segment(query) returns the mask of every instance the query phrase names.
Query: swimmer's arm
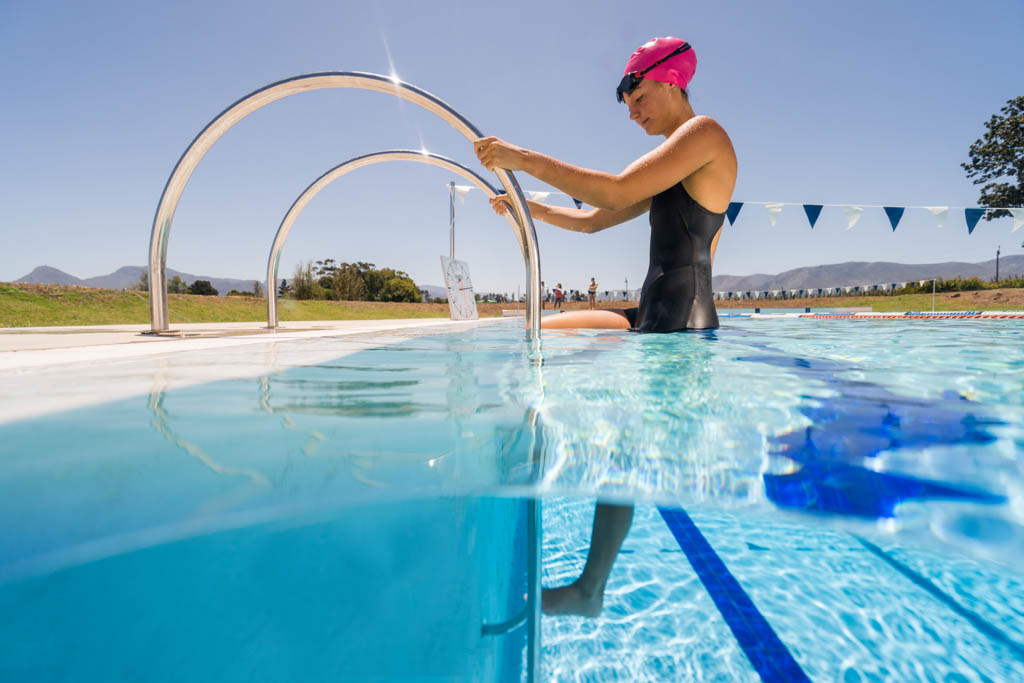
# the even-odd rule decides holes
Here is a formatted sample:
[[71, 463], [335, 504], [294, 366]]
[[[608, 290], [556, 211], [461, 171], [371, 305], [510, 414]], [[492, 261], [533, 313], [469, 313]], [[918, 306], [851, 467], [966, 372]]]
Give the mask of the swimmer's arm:
[[615, 211], [597, 208], [587, 210], [540, 204], [536, 206], [531, 202], [530, 210], [534, 218], [567, 230], [586, 233], [594, 233], [622, 223], [637, 217], [649, 210], [650, 200], [646, 199], [633, 205]]
[[[650, 209], [650, 199], [646, 199], [631, 206], [615, 211], [604, 209], [580, 209], [551, 205], [527, 199], [528, 207], [534, 219], [568, 230], [585, 233], [594, 233], [635, 218]], [[508, 209], [507, 201], [502, 199], [501, 194], [491, 200], [492, 208], [503, 215]]]
[[683, 124], [662, 144], [628, 166], [618, 175], [572, 165], [532, 150], [516, 147], [497, 138], [482, 138], [473, 142], [480, 160], [490, 170], [497, 167], [524, 171], [554, 187], [593, 206], [613, 211], [623, 209], [661, 192], [688, 177], [716, 159], [724, 149], [732, 147], [728, 136], [717, 122], [706, 116], [697, 116]]

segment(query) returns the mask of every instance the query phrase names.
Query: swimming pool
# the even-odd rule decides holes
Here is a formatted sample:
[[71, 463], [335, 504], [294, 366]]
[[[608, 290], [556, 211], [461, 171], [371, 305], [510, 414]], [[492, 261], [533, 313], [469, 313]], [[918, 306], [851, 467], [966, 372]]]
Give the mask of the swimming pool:
[[[0, 377], [6, 389], [93, 395], [89, 405], [19, 413], [9, 399], [0, 418], [0, 672], [5, 680], [328, 680], [347, 679], [576, 680], [794, 680], [1008, 680], [1024, 674], [1024, 364], [1024, 325], [1019, 321], [861, 321], [727, 319], [717, 332], [643, 336], [621, 333], [544, 334], [539, 355], [510, 320], [461, 329], [327, 337], [9, 372]], [[543, 584], [555, 586], [576, 576], [586, 554], [593, 498], [638, 504], [636, 521], [614, 568], [602, 618], [546, 617], [534, 624], [537, 579], [530, 549], [540, 550]], [[104, 402], [105, 386], [147, 386]], [[196, 368], [216, 369], [195, 384]]]

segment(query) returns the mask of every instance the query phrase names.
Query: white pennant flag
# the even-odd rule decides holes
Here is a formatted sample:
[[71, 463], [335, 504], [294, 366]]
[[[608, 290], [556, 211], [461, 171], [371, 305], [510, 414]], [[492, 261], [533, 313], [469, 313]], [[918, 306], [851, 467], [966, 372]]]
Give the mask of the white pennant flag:
[[768, 211], [770, 224], [775, 227], [779, 215], [784, 207], [783, 203], [770, 202], [763, 204]]
[[1009, 210], [1013, 217], [1013, 226], [1011, 232], [1012, 234], [1024, 226], [1024, 208], [1013, 208]]
[[473, 186], [463, 185], [454, 185], [454, 190], [460, 199], [460, 201], [464, 204], [467, 195], [473, 188]]
[[842, 210], [847, 220], [847, 230], [852, 229], [858, 222], [863, 212], [863, 207], [857, 206], [843, 206]]
[[934, 207], [924, 207], [928, 210], [936, 217], [937, 223], [937, 227], [943, 228], [949, 211], [949, 207], [936, 206]]
[[535, 201], [542, 202], [549, 198], [552, 193], [549, 191], [528, 191], [527, 194], [531, 200]]

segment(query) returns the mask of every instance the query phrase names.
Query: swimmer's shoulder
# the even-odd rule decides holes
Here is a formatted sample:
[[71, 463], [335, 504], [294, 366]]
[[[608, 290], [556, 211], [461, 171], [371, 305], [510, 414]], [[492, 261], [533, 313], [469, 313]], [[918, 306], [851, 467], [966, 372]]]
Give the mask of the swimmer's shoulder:
[[673, 135], [690, 135], [701, 138], [700, 145], [706, 145], [710, 158], [707, 164], [682, 180], [683, 187], [697, 203], [712, 213], [723, 213], [727, 207], [734, 189], [738, 172], [738, 162], [731, 140], [724, 128], [714, 118], [704, 115], [698, 115], [683, 124]]
[[713, 117], [706, 115], [695, 115], [694, 117], [686, 121], [670, 137], [681, 139], [685, 137], [692, 138], [699, 138], [718, 149], [734, 154], [731, 139], [723, 126]]

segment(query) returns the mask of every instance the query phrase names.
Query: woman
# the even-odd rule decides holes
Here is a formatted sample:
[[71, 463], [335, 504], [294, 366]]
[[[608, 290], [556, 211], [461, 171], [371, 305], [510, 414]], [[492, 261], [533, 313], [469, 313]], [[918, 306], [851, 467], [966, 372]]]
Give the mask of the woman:
[[[629, 115], [648, 135], [662, 135], [666, 140], [618, 174], [584, 169], [491, 136], [473, 141], [477, 157], [486, 168], [522, 171], [596, 208], [589, 211], [528, 202], [533, 218], [569, 230], [592, 234], [649, 212], [651, 231], [649, 268], [637, 307], [623, 310], [590, 310], [564, 313], [543, 319], [543, 328], [585, 328], [632, 329], [641, 332], [670, 332], [718, 327], [711, 289], [711, 262], [736, 179], [737, 161], [729, 136], [713, 118], [694, 114], [686, 89], [696, 70], [696, 57], [688, 42], [667, 36], [646, 42], [629, 57], [616, 97], [627, 104]], [[542, 607], [546, 613], [596, 616], [601, 612], [605, 583], [633, 518], [633, 506], [598, 504], [595, 513], [591, 546], [582, 575], [572, 584], [543, 592]], [[500, 196], [492, 200], [492, 207], [501, 214], [510, 209]]]
[[[629, 116], [648, 134], [666, 137], [663, 143], [616, 174], [582, 168], [490, 136], [473, 141], [477, 156], [486, 168], [523, 171], [596, 208], [588, 211], [528, 201], [533, 218], [571, 231], [595, 233], [650, 211], [651, 234], [649, 267], [637, 309], [571, 312], [543, 320], [544, 328], [585, 328], [632, 329], [642, 332], [670, 332], [718, 327], [711, 291], [711, 262], [736, 179], [737, 163], [729, 136], [713, 118], [695, 114], [689, 102], [686, 88], [696, 69], [696, 56], [688, 44], [678, 38], [657, 38], [641, 46], [630, 58], [616, 95], [628, 105]], [[493, 208], [501, 214], [508, 209], [502, 196], [492, 199]]]

